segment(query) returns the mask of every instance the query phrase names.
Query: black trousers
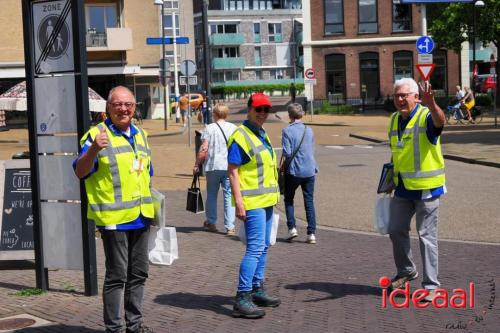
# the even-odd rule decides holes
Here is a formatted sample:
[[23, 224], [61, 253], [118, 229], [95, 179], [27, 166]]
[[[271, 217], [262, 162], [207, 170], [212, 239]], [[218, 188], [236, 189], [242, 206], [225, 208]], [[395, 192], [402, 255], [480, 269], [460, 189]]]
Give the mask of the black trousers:
[[145, 282], [148, 276], [149, 263], [148, 258], [148, 249], [149, 227], [143, 229], [122, 231], [110, 230], [101, 230], [104, 250], [106, 271], [103, 289], [104, 317], [104, 321], [106, 328], [106, 332], [118, 332], [123, 331], [121, 317], [122, 299], [124, 300], [125, 320], [127, 328], [127, 332], [136, 332], [142, 324], [142, 308]]

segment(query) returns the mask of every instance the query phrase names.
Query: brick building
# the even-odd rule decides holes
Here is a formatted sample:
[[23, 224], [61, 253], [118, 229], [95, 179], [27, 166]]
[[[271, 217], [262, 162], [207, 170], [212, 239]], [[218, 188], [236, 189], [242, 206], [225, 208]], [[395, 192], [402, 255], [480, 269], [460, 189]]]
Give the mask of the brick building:
[[[317, 84], [314, 88], [315, 99], [336, 98], [340, 99], [365, 97], [369, 103], [381, 103], [385, 96], [392, 94], [393, 81], [402, 77], [412, 77], [419, 80], [419, 75], [416, 69], [417, 57], [415, 42], [421, 34], [421, 24], [420, 7], [416, 5], [401, 5], [392, 0], [311, 0], [304, 3], [304, 58], [305, 68], [316, 68]], [[460, 56], [453, 51], [440, 48], [438, 44], [433, 52], [433, 58], [436, 68], [431, 78], [431, 83], [435, 89], [447, 94], [454, 93], [455, 86], [460, 83]]]

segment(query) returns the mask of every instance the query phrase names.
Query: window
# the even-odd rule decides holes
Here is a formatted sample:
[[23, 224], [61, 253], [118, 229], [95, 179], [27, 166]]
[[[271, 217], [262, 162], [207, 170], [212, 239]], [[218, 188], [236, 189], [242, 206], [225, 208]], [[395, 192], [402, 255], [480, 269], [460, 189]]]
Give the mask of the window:
[[227, 47], [223, 48], [217, 48], [212, 50], [212, 58], [230, 58], [239, 57], [239, 49], [236, 47]]
[[224, 73], [222, 72], [217, 72], [214, 71], [210, 74], [212, 74], [212, 81], [215, 82], [224, 82]]
[[393, 4], [392, 19], [392, 32], [404, 32], [412, 30], [412, 25], [411, 18], [412, 20], [411, 9], [411, 5]]
[[250, 0], [224, 0], [223, 6], [224, 10], [232, 10], [230, 11], [239, 10], [249, 10], [250, 8]]
[[257, 66], [261, 66], [262, 65], [261, 56], [261, 47], [255, 47], [254, 52], [255, 65]]
[[257, 43], [261, 43], [261, 27], [260, 22], [254, 22], [254, 29], [253, 27], [254, 35], [254, 42]]
[[238, 31], [238, 24], [211, 24], [210, 27], [210, 33], [211, 35], [216, 34], [233, 33], [237, 33]]
[[239, 81], [239, 71], [228, 71], [224, 72], [225, 76], [225, 81]]
[[378, 31], [377, 22], [377, 0], [358, 0], [358, 21], [359, 19], [358, 32], [361, 33], [375, 33]]
[[256, 70], [255, 72], [256, 76], [256, 80], [262, 80], [263, 78], [262, 71], [260, 70]]
[[180, 36], [179, 17], [180, 16], [177, 13], [173, 14], [168, 14], [163, 16], [163, 26], [165, 31], [165, 35], [168, 36], [173, 36], [173, 31], [172, 26], [173, 28], [172, 16], [175, 15], [175, 32], [176, 36]]
[[178, 0], [164, 0], [164, 8], [169, 9], [178, 9], [179, 7]]
[[394, 52], [393, 59], [393, 67], [394, 81], [403, 78], [413, 78], [413, 55], [411, 51], [398, 51]]
[[326, 84], [327, 91], [327, 95], [333, 94], [335, 95], [339, 95], [340, 98], [345, 98], [346, 77], [345, 72], [345, 54], [332, 54], [325, 57], [326, 76], [327, 86]]
[[[366, 52], [359, 55], [360, 67], [360, 81], [361, 85], [360, 90], [361, 97], [366, 97], [369, 101], [373, 101], [377, 100], [380, 96], [379, 89], [379, 57], [378, 53], [372, 52]], [[362, 91], [366, 88], [366, 93]]]
[[271, 80], [276, 79], [284, 79], [285, 74], [285, 70], [281, 69], [273, 69], [271, 70], [270, 71], [270, 78]]
[[281, 25], [281, 23], [269, 23], [268, 26], [269, 38], [269, 42], [273, 42], [278, 43], [282, 42]]
[[447, 93], [447, 54], [446, 50], [433, 50], [433, 61], [436, 66], [430, 80], [431, 85], [434, 90], [441, 90]]
[[325, 34], [329, 34], [342, 33], [344, 32], [343, 11], [343, 0], [324, 0], [324, 6]]
[[86, 7], [87, 13], [87, 27], [88, 31], [92, 31], [92, 33], [103, 34], [106, 32], [106, 28], [113, 28], [118, 26], [117, 8], [115, 4], [105, 4], [99, 5], [89, 5]]

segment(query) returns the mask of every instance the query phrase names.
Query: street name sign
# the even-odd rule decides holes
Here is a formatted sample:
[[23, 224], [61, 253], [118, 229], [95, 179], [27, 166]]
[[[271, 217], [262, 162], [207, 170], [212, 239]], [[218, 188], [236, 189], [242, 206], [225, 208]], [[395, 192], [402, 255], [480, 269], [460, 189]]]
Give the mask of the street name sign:
[[[147, 37], [146, 40], [147, 45], [161, 45], [162, 43], [162, 38], [160, 37]], [[175, 40], [176, 44], [189, 44], [189, 38], [187, 37], [176, 37]], [[165, 37], [164, 40], [164, 44], [173, 44], [174, 40], [172, 37]]]
[[435, 68], [435, 64], [417, 64], [416, 66], [418, 71], [419, 71], [421, 78], [425, 81], [427, 81], [430, 77]]
[[304, 84], [315, 85], [317, 84], [317, 79], [313, 78], [315, 79], [311, 79], [305, 78], [304, 80]]
[[190, 86], [194, 86], [197, 85], [198, 81], [197, 80], [197, 76], [179, 76], [179, 84], [182, 85], [187, 85], [187, 83], [188, 81]]
[[429, 36], [420, 36], [416, 42], [416, 48], [418, 53], [423, 54], [427, 54], [431, 53], [434, 48], [434, 43], [431, 37]]

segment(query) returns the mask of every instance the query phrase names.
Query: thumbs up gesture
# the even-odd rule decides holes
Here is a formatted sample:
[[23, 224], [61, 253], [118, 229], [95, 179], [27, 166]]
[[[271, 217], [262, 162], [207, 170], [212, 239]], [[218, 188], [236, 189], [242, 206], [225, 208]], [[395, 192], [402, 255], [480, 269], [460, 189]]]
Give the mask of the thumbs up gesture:
[[109, 140], [105, 128], [102, 128], [98, 134], [97, 134], [93, 143], [93, 144], [99, 151], [107, 147], [108, 146], [108, 142]]

